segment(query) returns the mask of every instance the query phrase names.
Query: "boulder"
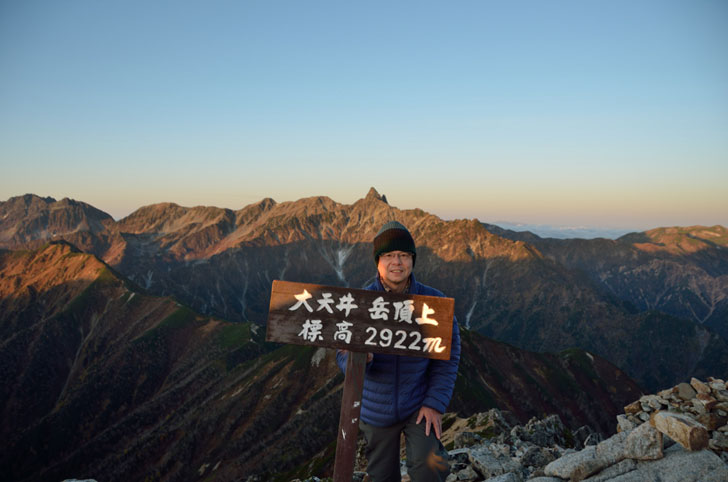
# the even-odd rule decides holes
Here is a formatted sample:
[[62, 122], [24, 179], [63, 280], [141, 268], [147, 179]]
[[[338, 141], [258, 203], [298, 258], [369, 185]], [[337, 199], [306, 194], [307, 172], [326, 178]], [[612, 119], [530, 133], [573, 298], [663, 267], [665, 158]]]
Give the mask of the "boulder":
[[696, 378], [692, 378], [690, 382], [690, 385], [695, 389], [698, 394], [711, 394], [711, 387], [700, 380]]
[[701, 450], [707, 447], [709, 436], [706, 428], [691, 417], [683, 414], [659, 411], [654, 413], [650, 419], [650, 424], [658, 430], [680, 444], [688, 450], [692, 451]]
[[616, 478], [612, 479], [612, 482], [642, 482], [651, 480], [665, 482], [724, 482], [728, 480], [728, 467], [719, 457], [709, 450], [704, 450], [691, 452], [684, 450], [679, 445], [675, 445], [669, 449], [665, 450], [665, 457], [659, 460], [647, 462], [637, 462], [635, 470]]
[[646, 422], [628, 434], [624, 443], [624, 454], [626, 458], [636, 460], [655, 460], [663, 457], [663, 437], [662, 433], [655, 429], [650, 423]]
[[595, 446], [590, 446], [578, 452], [566, 455], [550, 463], [545, 467], [544, 472], [546, 476], [553, 476], [571, 480], [572, 482], [582, 480], [606, 468], [619, 462], [625, 458], [625, 454], [624, 443], [628, 435], [628, 432], [621, 432]]
[[618, 478], [634, 470], [637, 466], [637, 461], [630, 459], [625, 459], [607, 468], [598, 473], [585, 479], [585, 482], [609, 482], [615, 479], [619, 480]]
[[690, 400], [694, 398], [697, 393], [694, 388], [690, 385], [686, 383], [679, 383], [675, 388], [678, 397], [684, 400]]
[[487, 445], [481, 445], [470, 449], [469, 455], [470, 461], [474, 469], [482, 475], [486, 479], [496, 476], [520, 470], [520, 466], [513, 460], [509, 457], [502, 456], [496, 457], [491, 451]]

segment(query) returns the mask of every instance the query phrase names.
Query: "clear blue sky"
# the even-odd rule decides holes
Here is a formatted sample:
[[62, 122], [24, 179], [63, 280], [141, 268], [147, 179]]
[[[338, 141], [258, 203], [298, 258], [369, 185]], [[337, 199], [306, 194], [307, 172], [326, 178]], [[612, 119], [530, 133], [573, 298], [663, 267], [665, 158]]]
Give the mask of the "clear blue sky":
[[373, 185], [400, 209], [421, 208], [447, 219], [455, 218], [645, 229], [664, 225], [728, 224], [728, 2], [724, 0], [644, 1], [285, 1], [68, 1], [0, 0], [0, 200], [26, 193], [83, 200], [119, 218], [146, 204], [169, 201], [187, 206], [208, 205], [237, 209], [268, 196], [280, 202], [321, 194], [346, 204], [362, 198]]

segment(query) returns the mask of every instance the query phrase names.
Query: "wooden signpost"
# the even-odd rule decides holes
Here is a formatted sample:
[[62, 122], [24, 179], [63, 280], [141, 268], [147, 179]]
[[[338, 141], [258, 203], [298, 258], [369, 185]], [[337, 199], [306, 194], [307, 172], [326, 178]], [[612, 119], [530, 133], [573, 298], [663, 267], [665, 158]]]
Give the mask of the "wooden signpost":
[[452, 298], [390, 293], [275, 280], [272, 286], [266, 337], [266, 341], [295, 344], [319, 346], [349, 351], [347, 362], [337, 443], [334, 477], [335, 482], [350, 481], [352, 477], [367, 353], [383, 353], [448, 360], [450, 356], [454, 302]]

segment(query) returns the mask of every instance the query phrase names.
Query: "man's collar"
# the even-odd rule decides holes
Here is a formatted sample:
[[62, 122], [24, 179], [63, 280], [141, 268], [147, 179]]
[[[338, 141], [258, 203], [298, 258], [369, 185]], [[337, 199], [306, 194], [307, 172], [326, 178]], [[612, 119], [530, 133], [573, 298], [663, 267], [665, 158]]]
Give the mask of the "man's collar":
[[[412, 283], [413, 276], [412, 274], [407, 278], [407, 283], [405, 289], [401, 294], [405, 294], [409, 293]], [[378, 273], [377, 277], [378, 277], [379, 284], [383, 287], [384, 291], [388, 292], [392, 292], [392, 291], [382, 280], [380, 275]]]

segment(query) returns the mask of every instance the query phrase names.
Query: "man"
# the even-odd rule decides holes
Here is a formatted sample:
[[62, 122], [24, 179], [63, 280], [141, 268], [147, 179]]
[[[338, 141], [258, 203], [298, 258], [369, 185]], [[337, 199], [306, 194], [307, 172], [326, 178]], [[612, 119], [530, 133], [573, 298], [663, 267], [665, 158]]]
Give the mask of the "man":
[[[442, 416], [448, 406], [455, 383], [460, 355], [460, 339], [457, 320], [453, 319], [450, 360], [441, 360], [384, 354], [368, 354], [359, 427], [367, 440], [368, 475], [373, 482], [400, 481], [400, 433], [405, 433], [408, 473], [413, 481], [444, 481], [449, 472], [446, 452], [440, 442], [442, 430]], [[412, 272], [416, 259], [415, 242], [406, 227], [394, 220], [383, 225], [373, 241], [374, 255], [378, 276], [366, 289], [419, 295], [444, 296], [440, 291], [417, 282]], [[341, 369], [345, 372], [347, 351], [338, 351], [337, 361]]]

